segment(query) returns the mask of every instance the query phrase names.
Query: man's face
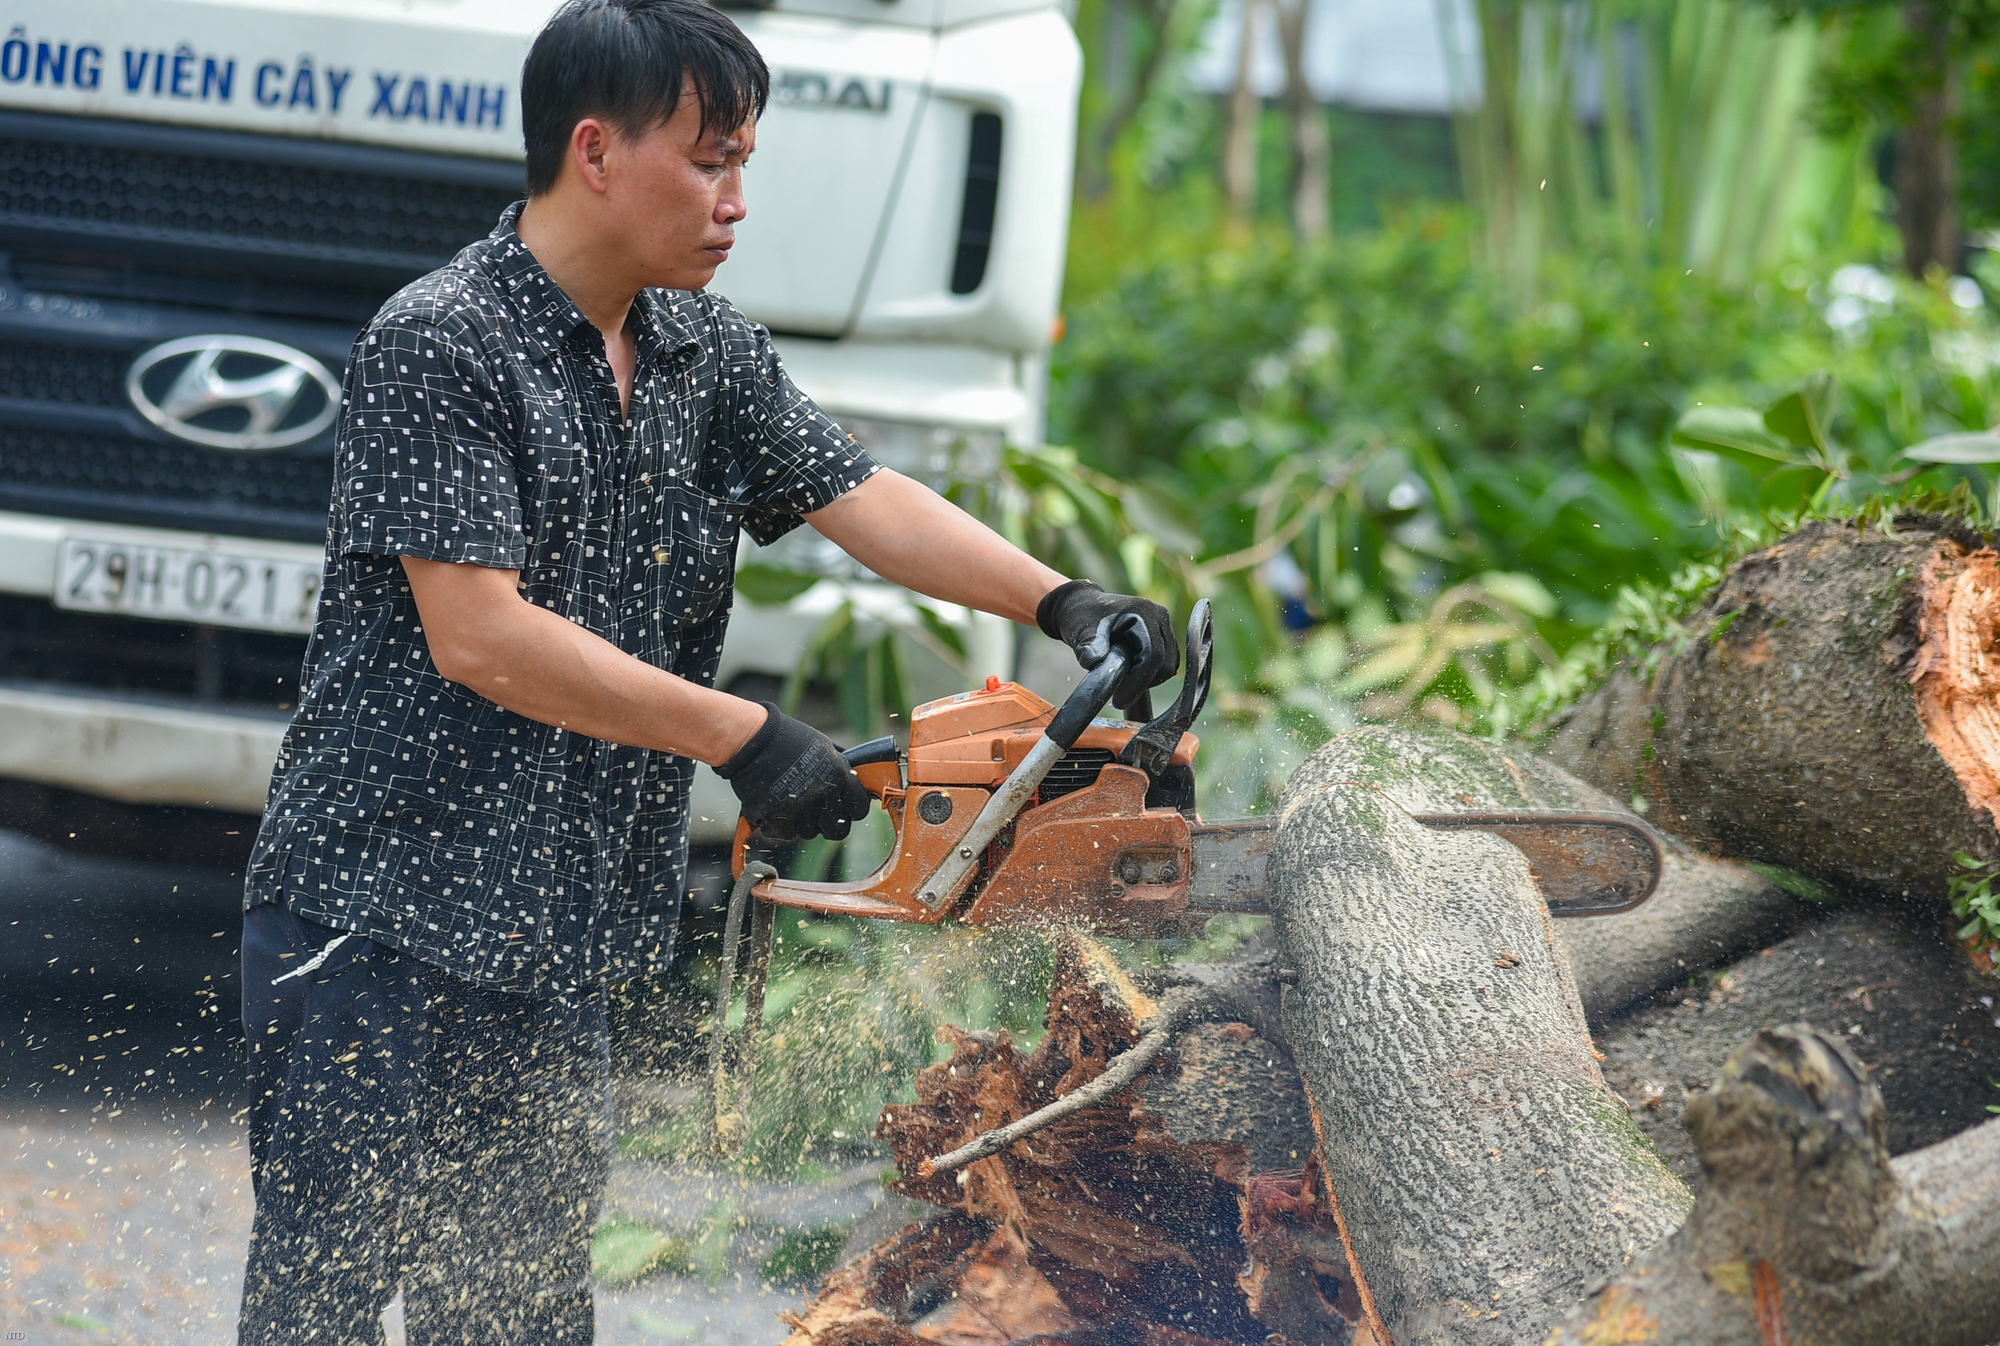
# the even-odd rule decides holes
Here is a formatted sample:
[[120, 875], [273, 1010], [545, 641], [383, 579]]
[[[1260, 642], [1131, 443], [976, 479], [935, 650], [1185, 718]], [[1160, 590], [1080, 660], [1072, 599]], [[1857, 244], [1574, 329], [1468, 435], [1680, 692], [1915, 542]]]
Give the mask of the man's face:
[[746, 216], [742, 171], [756, 144], [755, 119], [735, 128], [700, 128], [700, 111], [691, 92], [667, 123], [634, 138], [615, 134], [607, 156], [607, 201], [618, 219], [625, 248], [644, 285], [696, 291], [709, 284], [734, 243], [734, 225]]

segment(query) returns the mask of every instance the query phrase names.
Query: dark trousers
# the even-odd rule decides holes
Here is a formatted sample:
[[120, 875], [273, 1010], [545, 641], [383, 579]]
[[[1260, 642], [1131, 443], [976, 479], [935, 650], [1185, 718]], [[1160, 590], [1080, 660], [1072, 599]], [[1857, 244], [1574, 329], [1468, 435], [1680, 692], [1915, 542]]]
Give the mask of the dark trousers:
[[567, 998], [541, 999], [487, 989], [358, 936], [347, 937], [313, 970], [294, 977], [339, 934], [267, 904], [245, 914], [242, 1007], [252, 1089], [249, 1136], [256, 1203], [239, 1327], [242, 1346], [377, 1346], [383, 1339], [379, 1316], [400, 1288], [410, 1346], [584, 1345], [594, 1338], [588, 1247], [612, 1153], [606, 1008], [602, 987]]

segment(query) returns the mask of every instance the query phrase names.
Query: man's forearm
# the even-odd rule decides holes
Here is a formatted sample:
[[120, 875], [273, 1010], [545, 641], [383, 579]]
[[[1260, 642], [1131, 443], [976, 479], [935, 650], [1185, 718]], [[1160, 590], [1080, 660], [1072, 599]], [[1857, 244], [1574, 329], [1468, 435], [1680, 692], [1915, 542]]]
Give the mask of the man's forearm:
[[917, 482], [887, 469], [807, 518], [808, 523], [882, 578], [937, 599], [982, 610], [1033, 626], [1039, 600], [1066, 578], [1012, 545], [993, 530]]
[[702, 687], [647, 664], [597, 636], [520, 596], [517, 572], [468, 565], [405, 559], [432, 658], [441, 674], [517, 714], [597, 739], [672, 752], [714, 765], [727, 761], [762, 725], [766, 712], [753, 702]]

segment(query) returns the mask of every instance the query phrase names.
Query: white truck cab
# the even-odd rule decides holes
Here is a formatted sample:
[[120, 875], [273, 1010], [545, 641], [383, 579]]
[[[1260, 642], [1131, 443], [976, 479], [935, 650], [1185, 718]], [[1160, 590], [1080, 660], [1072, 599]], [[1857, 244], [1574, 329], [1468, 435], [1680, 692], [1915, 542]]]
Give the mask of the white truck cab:
[[[22, 793], [260, 813], [312, 617], [326, 523], [339, 380], [353, 335], [387, 296], [482, 234], [522, 188], [518, 71], [553, 0], [19, 0], [5, 7], [0, 53], [0, 826]], [[1038, 439], [1067, 222], [1080, 49], [1054, 0], [784, 0], [732, 13], [770, 63], [774, 88], [746, 182], [750, 213], [715, 287], [772, 330], [794, 379], [886, 463], [934, 483], [996, 473], [1001, 445]], [[777, 544], [786, 564], [830, 576], [786, 608], [738, 606], [718, 685], [788, 674], [816, 618], [867, 578], [839, 568], [808, 528]], [[964, 616], [981, 670], [1009, 671], [1011, 650], [1004, 625]], [[733, 822], [733, 799], [709, 776], [696, 839], [721, 840]]]

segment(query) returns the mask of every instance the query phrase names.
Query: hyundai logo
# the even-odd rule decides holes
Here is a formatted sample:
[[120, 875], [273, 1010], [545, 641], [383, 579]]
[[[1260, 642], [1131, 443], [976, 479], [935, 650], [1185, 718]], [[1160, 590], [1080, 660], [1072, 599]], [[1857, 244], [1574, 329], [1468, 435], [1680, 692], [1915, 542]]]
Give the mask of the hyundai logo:
[[341, 397], [339, 384], [325, 366], [306, 353], [279, 343], [247, 336], [199, 335], [164, 342], [139, 355], [127, 374], [127, 393], [134, 407], [152, 424], [178, 439], [213, 448], [238, 451], [274, 450], [301, 444], [323, 433], [336, 418]]

